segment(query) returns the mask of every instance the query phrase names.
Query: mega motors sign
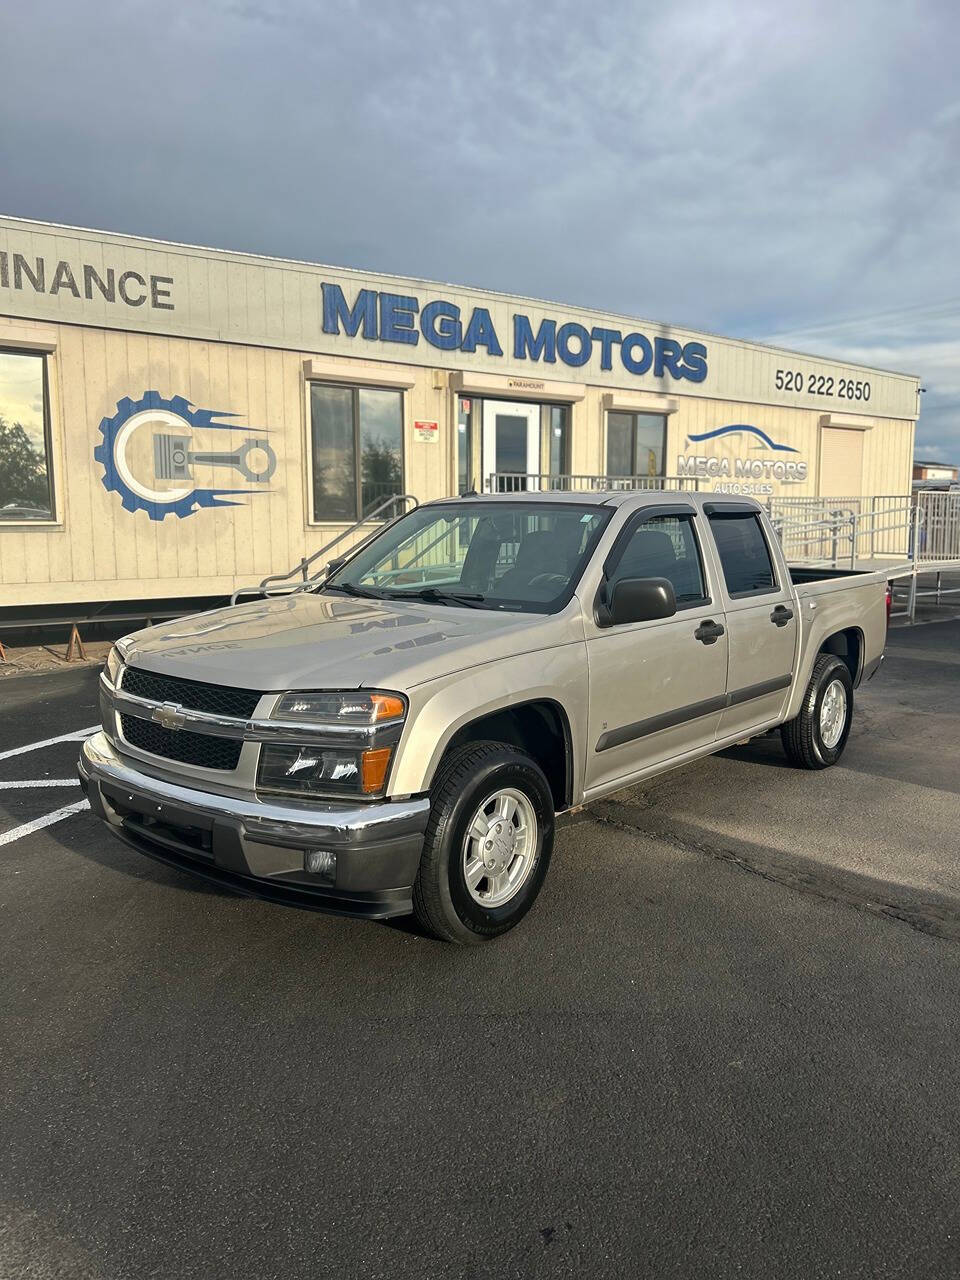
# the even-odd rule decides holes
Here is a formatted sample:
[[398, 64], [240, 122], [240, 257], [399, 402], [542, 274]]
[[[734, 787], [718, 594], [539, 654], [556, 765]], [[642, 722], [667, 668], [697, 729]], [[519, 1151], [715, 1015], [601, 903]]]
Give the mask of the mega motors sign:
[[601, 371], [611, 371], [615, 366], [636, 378], [652, 372], [654, 377], [701, 383], [707, 378], [707, 346], [699, 341], [682, 342], [672, 338], [603, 325], [586, 325], [578, 321], [544, 318], [535, 323], [526, 312], [513, 312], [509, 334], [499, 334], [489, 307], [473, 305], [467, 313], [455, 301], [433, 298], [422, 303], [418, 296], [360, 288], [349, 301], [340, 285], [322, 281], [323, 333], [412, 346], [423, 343], [440, 351], [458, 351], [472, 354], [482, 348], [488, 357], [503, 358], [505, 341], [514, 360], [554, 365], [559, 362], [575, 370], [590, 364], [596, 353]]
[[686, 439], [687, 451], [677, 456], [677, 475], [706, 482], [714, 492], [760, 496], [770, 496], [776, 492], [776, 486], [803, 483], [808, 477], [808, 464], [795, 446], [773, 440], [767, 432], [752, 424], [733, 423], [695, 434], [689, 434]]

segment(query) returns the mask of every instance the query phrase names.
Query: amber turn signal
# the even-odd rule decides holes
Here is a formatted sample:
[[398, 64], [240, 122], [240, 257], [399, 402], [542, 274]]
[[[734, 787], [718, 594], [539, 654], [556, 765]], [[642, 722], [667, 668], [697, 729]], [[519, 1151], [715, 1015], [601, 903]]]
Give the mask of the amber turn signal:
[[361, 769], [362, 789], [364, 793], [370, 794], [380, 792], [384, 786], [393, 748], [386, 747], [364, 751], [361, 757]]
[[372, 694], [371, 699], [373, 708], [372, 719], [374, 723], [403, 717], [405, 713], [405, 705], [404, 700], [396, 696], [384, 694]]

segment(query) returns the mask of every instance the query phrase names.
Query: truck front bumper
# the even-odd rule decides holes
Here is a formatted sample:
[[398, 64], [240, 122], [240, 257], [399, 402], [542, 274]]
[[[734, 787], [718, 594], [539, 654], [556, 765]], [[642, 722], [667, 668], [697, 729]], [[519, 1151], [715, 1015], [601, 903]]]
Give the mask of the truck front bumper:
[[[124, 843], [142, 853], [239, 893], [323, 911], [380, 918], [406, 914], [412, 910], [412, 893], [430, 807], [426, 796], [359, 805], [309, 804], [242, 798], [197, 790], [148, 776], [120, 757], [104, 733], [97, 733], [83, 743], [78, 768], [81, 785], [93, 810]], [[334, 855], [334, 864], [323, 876], [305, 871], [305, 856], [313, 850]]]

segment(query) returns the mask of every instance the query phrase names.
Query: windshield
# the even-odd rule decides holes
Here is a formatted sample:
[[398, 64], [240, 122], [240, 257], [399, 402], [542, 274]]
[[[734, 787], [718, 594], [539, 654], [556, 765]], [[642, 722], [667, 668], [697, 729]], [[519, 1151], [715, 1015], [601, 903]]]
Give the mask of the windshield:
[[388, 599], [418, 598], [453, 606], [551, 613], [567, 603], [613, 509], [587, 504], [467, 501], [420, 507], [394, 524], [325, 581], [321, 589]]

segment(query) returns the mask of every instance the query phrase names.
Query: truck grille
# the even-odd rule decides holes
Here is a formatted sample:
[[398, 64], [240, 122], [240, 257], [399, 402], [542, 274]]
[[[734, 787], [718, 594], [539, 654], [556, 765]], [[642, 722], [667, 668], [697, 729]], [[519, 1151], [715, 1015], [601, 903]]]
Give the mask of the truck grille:
[[[163, 758], [212, 770], [236, 770], [243, 744], [242, 741], [203, 734], [185, 730], [172, 731], [150, 721], [122, 713], [120, 717], [122, 735], [129, 744], [140, 750]], [[129, 691], [125, 678], [123, 687]]]
[[261, 696], [260, 692], [228, 687], [158, 674], [139, 668], [129, 666], [124, 668], [121, 686], [123, 692], [157, 702], [173, 702], [186, 709], [246, 719], [252, 716]]

